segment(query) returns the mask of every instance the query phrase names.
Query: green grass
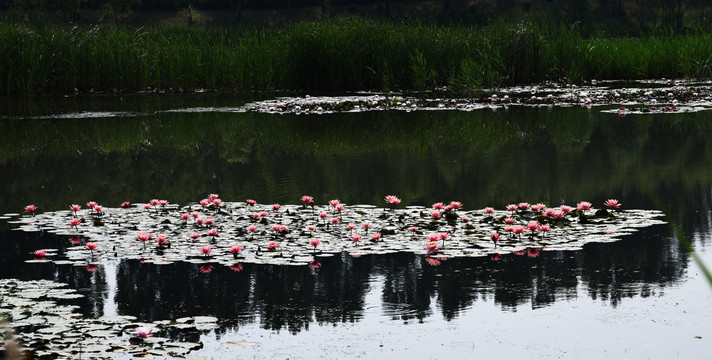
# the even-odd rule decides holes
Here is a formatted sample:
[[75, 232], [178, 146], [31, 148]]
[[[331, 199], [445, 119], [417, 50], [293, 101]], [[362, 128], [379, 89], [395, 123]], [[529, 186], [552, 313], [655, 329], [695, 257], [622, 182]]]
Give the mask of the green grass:
[[691, 34], [658, 33], [654, 35], [626, 38], [584, 37], [577, 28], [544, 26], [527, 23], [500, 23], [483, 27], [425, 25], [417, 23], [395, 23], [356, 17], [300, 22], [265, 30], [191, 28], [87, 29], [49, 25], [41, 29], [14, 24], [0, 24], [0, 95], [55, 94], [96, 91], [101, 92], [133, 92], [150, 89], [174, 91], [202, 88], [233, 92], [272, 90], [333, 91], [360, 90], [424, 90], [443, 85], [464, 92], [480, 88], [539, 82], [549, 80], [577, 83], [588, 79], [707, 78], [712, 72], [712, 30], [700, 30]]

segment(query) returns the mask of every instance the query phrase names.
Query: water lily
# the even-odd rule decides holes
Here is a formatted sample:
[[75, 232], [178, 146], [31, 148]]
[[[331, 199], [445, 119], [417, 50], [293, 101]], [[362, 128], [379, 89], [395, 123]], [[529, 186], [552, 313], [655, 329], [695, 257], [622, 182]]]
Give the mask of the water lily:
[[496, 248], [498, 242], [500, 238], [500, 234], [495, 232], [491, 234], [490, 237], [493, 242]]
[[276, 251], [280, 245], [276, 242], [273, 241], [268, 244], [268, 250], [271, 251]]
[[92, 256], [93, 258], [93, 252], [98, 248], [98, 244], [97, 244], [93, 242], [87, 242], [85, 245], [86, 249], [90, 250]]
[[401, 199], [394, 195], [388, 195], [385, 197], [385, 201], [389, 203], [394, 208], [401, 203]]
[[232, 246], [229, 250], [230, 253], [236, 258], [243, 249], [243, 247], [238, 245], [239, 246]]
[[351, 236], [350, 239], [351, 240], [353, 244], [355, 244], [361, 241], [361, 235], [357, 233]]
[[75, 228], [75, 230], [78, 230], [78, 227], [81, 222], [82, 221], [78, 218], [74, 218], [69, 221], [69, 226]]
[[139, 232], [137, 235], [137, 239], [143, 243], [144, 251], [146, 242], [150, 240], [150, 239], [154, 236], [150, 233]]
[[25, 206], [24, 210], [26, 211], [24, 212], [28, 212], [32, 214], [32, 216], [35, 216], [35, 212], [37, 209], [37, 208], [34, 204], [30, 204], [30, 205]]
[[584, 212], [584, 213], [592, 208], [592, 204], [590, 202], [582, 201], [577, 204], [577, 210]]
[[311, 206], [313, 209], [314, 205], [314, 199], [312, 196], [304, 195], [299, 199], [302, 201], [304, 208], [306, 208], [306, 206]]
[[521, 239], [521, 233], [522, 235], [525, 231], [526, 230], [524, 226], [520, 225], [517, 225], [512, 227], [512, 233], [520, 235], [519, 236], [520, 241]]
[[150, 333], [154, 332], [152, 331], [154, 330], [149, 327], [138, 327], [140, 328], [136, 328], [136, 336], [140, 337], [141, 339], [145, 339], [150, 337], [154, 335]]
[[532, 233], [538, 230], [539, 228], [539, 223], [536, 221], [530, 221], [527, 223], [527, 227]]
[[603, 204], [606, 206], [610, 208], [613, 208], [618, 209], [621, 205], [617, 199], [609, 199]]
[[321, 244], [321, 241], [318, 239], [314, 238], [309, 240], [309, 245], [313, 247], [314, 252], [316, 252], [316, 248]]

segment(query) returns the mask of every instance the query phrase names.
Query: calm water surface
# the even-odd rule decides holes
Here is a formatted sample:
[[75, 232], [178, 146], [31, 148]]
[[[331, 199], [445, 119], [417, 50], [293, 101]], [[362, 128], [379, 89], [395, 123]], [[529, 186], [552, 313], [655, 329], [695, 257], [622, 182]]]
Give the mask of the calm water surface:
[[[526, 201], [555, 205], [588, 200], [600, 206], [606, 198], [618, 198], [626, 208], [655, 208], [659, 200], [707, 264], [711, 264], [712, 125], [708, 113], [629, 116], [624, 118], [585, 108], [515, 108], [466, 112], [379, 112], [321, 115], [244, 114], [225, 111], [166, 112], [170, 109], [239, 107], [245, 100], [207, 96], [198, 97], [158, 96], [105, 97], [9, 101], [0, 105], [0, 213], [19, 212], [30, 202], [45, 210], [65, 209], [70, 204], [94, 200], [107, 206], [163, 198], [181, 205], [217, 192], [228, 202], [253, 198], [262, 203], [297, 203], [300, 195], [312, 194], [320, 204], [337, 197], [347, 204], [366, 203], [382, 205], [384, 194], [399, 194], [406, 205], [429, 205], [438, 201], [460, 200], [469, 209]], [[539, 257], [508, 255], [498, 262], [482, 258], [445, 260], [435, 267], [413, 253], [353, 258], [348, 254], [323, 260], [320, 269], [245, 264], [241, 272], [218, 266], [207, 274], [191, 263], [158, 266], [129, 261], [105, 265], [93, 272], [75, 267], [23, 263], [35, 248], [67, 246], [67, 239], [50, 234], [17, 232], [0, 224], [0, 275], [5, 278], [48, 279], [66, 282], [88, 296], [77, 303], [86, 316], [126, 314], [150, 321], [208, 314], [221, 319], [217, 331], [167, 335], [205, 343], [205, 347], [194, 354], [222, 358], [459, 358], [490, 356], [512, 358], [703, 359], [712, 356], [712, 289], [668, 226], [654, 226], [611, 244], [590, 244], [575, 252], [544, 251]], [[226, 348], [224, 344], [237, 342], [245, 348]]]

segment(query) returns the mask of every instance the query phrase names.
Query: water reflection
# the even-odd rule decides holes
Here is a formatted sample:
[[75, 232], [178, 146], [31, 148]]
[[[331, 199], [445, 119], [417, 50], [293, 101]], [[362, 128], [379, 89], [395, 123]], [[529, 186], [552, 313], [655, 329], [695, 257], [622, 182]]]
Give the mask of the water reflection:
[[503, 309], [514, 311], [520, 306], [538, 307], [584, 295], [577, 292], [580, 286], [593, 298], [601, 298], [615, 305], [624, 299], [635, 296], [648, 296], [681, 279], [687, 268], [687, 255], [670, 244], [666, 226], [660, 226], [612, 244], [590, 244], [581, 252], [543, 252], [538, 257], [507, 255], [500, 260], [460, 258], [443, 261], [439, 266], [430, 266], [421, 255], [405, 254], [353, 257], [345, 253], [340, 256], [321, 259], [322, 268], [244, 264], [240, 272], [218, 265], [209, 273], [200, 272], [198, 265], [183, 263], [159, 266], [130, 261], [121, 262], [117, 276], [118, 284], [115, 295], [119, 313], [135, 315], [147, 321], [177, 318], [196, 314], [216, 316], [223, 319], [227, 329], [249, 322], [258, 322], [266, 329], [286, 329], [293, 333], [308, 328], [310, 322], [325, 323], [353, 322], [360, 320], [369, 309], [364, 309], [364, 299], [369, 291], [379, 288], [382, 305], [380, 312], [394, 319], [406, 320], [422, 320], [433, 315], [434, 308], [445, 319], [452, 319], [477, 301], [492, 301]]
[[[521, 306], [536, 308], [586, 295], [609, 302], [614, 306], [628, 297], [662, 295], [666, 287], [681, 280], [687, 269], [688, 255], [677, 246], [665, 226], [656, 226], [612, 244], [590, 244], [576, 252], [543, 251], [539, 254], [507, 255], [498, 260], [486, 258], [459, 258], [443, 260], [434, 267], [422, 255], [405, 254], [353, 257], [348, 254], [318, 259], [323, 265], [317, 269], [308, 266], [292, 267], [269, 265], [242, 264], [239, 268], [216, 266], [209, 272], [201, 271], [200, 265], [185, 263], [162, 265], [145, 264], [135, 260], [121, 261], [108, 275], [103, 266], [93, 272], [81, 267], [21, 263], [32, 249], [53, 244], [58, 240], [57, 236], [4, 232], [3, 239], [13, 246], [8, 251], [21, 256], [2, 256], [3, 276], [24, 279], [46, 278], [68, 283], [88, 296], [79, 302], [82, 312], [92, 318], [116, 313], [136, 316], [141, 322], [201, 315], [217, 316], [221, 321], [220, 334], [249, 323], [259, 323], [264, 329], [285, 330], [294, 333], [309, 329], [310, 323], [331, 324], [355, 322], [374, 312], [402, 321], [421, 321], [432, 316], [453, 319], [478, 301], [492, 302], [506, 311], [515, 311]], [[365, 309], [365, 297], [372, 291], [380, 291], [381, 309]]]
[[[64, 209], [72, 203], [94, 200], [108, 206], [160, 197], [182, 205], [214, 192], [229, 200], [256, 199], [263, 202], [296, 203], [300, 194], [311, 194], [320, 202], [339, 197], [343, 202], [382, 204], [384, 194], [398, 194], [405, 203], [427, 205], [437, 201], [460, 200], [469, 208], [502, 205], [523, 200], [556, 203], [588, 200], [598, 204], [612, 195], [629, 208], [651, 208], [653, 203], [640, 186], [641, 178], [648, 182], [686, 234], [690, 234], [697, 247], [709, 246], [712, 176], [712, 126], [705, 113], [617, 117], [584, 109], [512, 109], [504, 111], [337, 114], [325, 116], [272, 116], [264, 114], [220, 114], [164, 113], [127, 119], [0, 121], [0, 172], [13, 175], [0, 177], [1, 212], [16, 212], [29, 202], [39, 205], [41, 210]], [[1, 230], [0, 276], [24, 279], [45, 278], [65, 282], [89, 296], [78, 303], [85, 315], [130, 314], [147, 321], [211, 314], [221, 319], [220, 333], [251, 323], [296, 333], [314, 324], [357, 322], [373, 312], [406, 322], [436, 317], [454, 319], [478, 301], [491, 302], [507, 312], [527, 307], [543, 307], [584, 296], [617, 305], [635, 297], [660, 296], [670, 286], [684, 279], [690, 259], [664, 225], [646, 229], [613, 244], [591, 244], [576, 252], [543, 252], [537, 257], [510, 254], [499, 259], [429, 259], [409, 253], [355, 258], [348, 255], [319, 259], [320, 268], [257, 265], [205, 268], [185, 263], [157, 266], [129, 260], [93, 271], [78, 267], [23, 263], [35, 249], [68, 247], [68, 239], [50, 234]], [[377, 309], [366, 308], [366, 298], [376, 293], [381, 303]]]
[[580, 108], [536, 109], [512, 109], [508, 111], [448, 112], [390, 112], [312, 116], [254, 114], [170, 113], [126, 119], [92, 119], [21, 121], [0, 121], [0, 171], [14, 176], [0, 178], [0, 196], [8, 200], [1, 205], [5, 211], [18, 210], [30, 202], [45, 210], [65, 208], [70, 203], [92, 199], [110, 207], [125, 201], [139, 202], [158, 196], [180, 204], [200, 199], [212, 191], [231, 201], [252, 198], [265, 202], [295, 203], [302, 193], [312, 194], [319, 202], [336, 197], [347, 203], [382, 203], [383, 194], [396, 193], [408, 204], [427, 205], [437, 201], [458, 200], [471, 207], [500, 206], [519, 201], [574, 202], [586, 199], [598, 204], [610, 196], [618, 197], [626, 206], [648, 208], [653, 204], [640, 190], [640, 179], [650, 182], [657, 193], [674, 203], [673, 209], [682, 208], [681, 196], [689, 199], [712, 184], [712, 128], [704, 113], [618, 117]]

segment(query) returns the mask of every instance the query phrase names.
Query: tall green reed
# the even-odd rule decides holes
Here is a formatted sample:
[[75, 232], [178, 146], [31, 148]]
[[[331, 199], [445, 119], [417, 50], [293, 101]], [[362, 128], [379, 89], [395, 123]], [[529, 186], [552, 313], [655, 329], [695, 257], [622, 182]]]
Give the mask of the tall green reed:
[[74, 28], [49, 25], [40, 28], [14, 24], [0, 24], [0, 95], [41, 94], [64, 94], [76, 91], [131, 92], [154, 89], [191, 91], [200, 88], [231, 91], [292, 90], [317, 91], [379, 90], [424, 90], [439, 86], [448, 86], [462, 92], [488, 87], [539, 82], [548, 80], [578, 83], [590, 79], [624, 79], [674, 77], [707, 78], [712, 72], [712, 31], [704, 30], [682, 35], [669, 31], [635, 37], [583, 36], [577, 27], [549, 26], [525, 22], [500, 22], [483, 27], [430, 25], [416, 22], [389, 22], [358, 17], [348, 17], [292, 23], [276, 28], [262, 30], [164, 27], [128, 29]]

